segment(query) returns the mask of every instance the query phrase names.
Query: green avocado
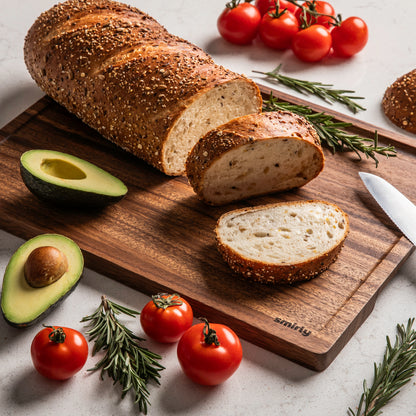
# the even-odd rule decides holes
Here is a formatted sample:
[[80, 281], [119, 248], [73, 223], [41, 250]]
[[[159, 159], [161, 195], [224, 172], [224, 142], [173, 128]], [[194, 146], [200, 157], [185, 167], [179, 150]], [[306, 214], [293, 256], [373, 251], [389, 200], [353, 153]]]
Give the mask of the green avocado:
[[[81, 250], [75, 242], [65, 236], [57, 234], [41, 234], [27, 241], [13, 254], [5, 270], [1, 295], [1, 310], [6, 321], [11, 325], [17, 327], [26, 327], [38, 322], [72, 292], [81, 278], [84, 266], [84, 260]], [[39, 247], [53, 247], [59, 250], [67, 257], [67, 268], [64, 274], [55, 282], [42, 287], [32, 287], [27, 281], [25, 275], [25, 265], [30, 254]]]
[[34, 149], [23, 153], [20, 159], [20, 171], [23, 181], [29, 190], [40, 199], [60, 205], [70, 207], [102, 207], [120, 200], [127, 194], [127, 188], [122, 181], [97, 166], [75, 156], [60, 152], [50, 150]]

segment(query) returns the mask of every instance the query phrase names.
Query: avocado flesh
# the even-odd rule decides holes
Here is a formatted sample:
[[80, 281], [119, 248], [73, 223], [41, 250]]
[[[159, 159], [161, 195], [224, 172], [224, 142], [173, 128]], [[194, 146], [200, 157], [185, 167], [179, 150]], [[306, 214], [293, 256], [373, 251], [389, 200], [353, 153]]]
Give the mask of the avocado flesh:
[[30, 191], [41, 199], [62, 205], [95, 207], [104, 206], [118, 201], [124, 197], [128, 189], [122, 181], [100, 168], [89, 162], [69, 154], [50, 150], [34, 149], [23, 153], [20, 160], [20, 168], [22, 179]]
[[[32, 325], [48, 313], [74, 289], [82, 275], [84, 264], [82, 252], [76, 243], [70, 239], [64, 236], [56, 234], [44, 234], [33, 238], [24, 243], [12, 256], [6, 268], [3, 280], [3, 284], [1, 296], [1, 310], [7, 322], [13, 326], [22, 327]], [[31, 287], [27, 282], [24, 275], [24, 266], [27, 259], [31, 252], [36, 248], [43, 246], [54, 246], [66, 255], [68, 262], [68, 270], [55, 282], [47, 286], [36, 288]]]

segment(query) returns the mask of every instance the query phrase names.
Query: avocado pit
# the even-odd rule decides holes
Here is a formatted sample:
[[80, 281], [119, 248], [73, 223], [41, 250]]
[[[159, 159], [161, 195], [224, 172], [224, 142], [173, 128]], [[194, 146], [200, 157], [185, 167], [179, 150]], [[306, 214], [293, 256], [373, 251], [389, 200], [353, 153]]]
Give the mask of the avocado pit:
[[42, 246], [34, 249], [27, 258], [24, 268], [24, 276], [29, 285], [36, 288], [43, 287], [51, 284], [61, 278], [68, 269], [68, 262], [64, 253], [58, 249], [52, 246]]

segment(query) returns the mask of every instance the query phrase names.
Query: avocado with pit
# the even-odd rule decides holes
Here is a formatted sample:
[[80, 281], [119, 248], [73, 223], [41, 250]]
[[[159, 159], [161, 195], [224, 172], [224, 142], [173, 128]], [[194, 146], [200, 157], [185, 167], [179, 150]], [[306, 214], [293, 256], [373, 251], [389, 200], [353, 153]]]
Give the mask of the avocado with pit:
[[119, 201], [125, 196], [128, 190], [123, 182], [106, 171], [87, 161], [72, 155], [52, 150], [34, 149], [22, 154], [20, 160], [20, 171], [23, 181], [29, 190], [40, 199], [59, 205], [67, 207], [102, 207]]
[[1, 309], [6, 322], [15, 327], [27, 327], [40, 321], [66, 298], [75, 288], [79, 282], [83, 272], [84, 262], [82, 253], [78, 245], [72, 240], [65, 236], [58, 234], [41, 234], [25, 242], [12, 256], [5, 270], [1, 295]]

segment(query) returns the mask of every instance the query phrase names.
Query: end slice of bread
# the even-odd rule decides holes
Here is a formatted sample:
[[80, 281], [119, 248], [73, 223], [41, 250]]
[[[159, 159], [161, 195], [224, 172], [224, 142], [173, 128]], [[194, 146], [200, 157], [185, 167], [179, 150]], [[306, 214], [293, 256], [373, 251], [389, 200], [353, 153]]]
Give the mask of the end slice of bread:
[[276, 284], [285, 284], [308, 280], [323, 272], [337, 258], [349, 231], [349, 220], [347, 214], [336, 205], [325, 201], [309, 200], [271, 204], [234, 210], [223, 214], [219, 219], [215, 230], [217, 246], [224, 259], [234, 271], [253, 281]]
[[278, 111], [268, 113], [254, 114], [238, 117], [212, 130], [199, 140], [187, 158], [186, 171], [189, 182], [199, 198], [207, 204], [222, 205], [255, 196], [284, 191], [303, 186], [317, 176], [324, 168], [324, 157], [316, 131], [305, 119], [290, 112]]

